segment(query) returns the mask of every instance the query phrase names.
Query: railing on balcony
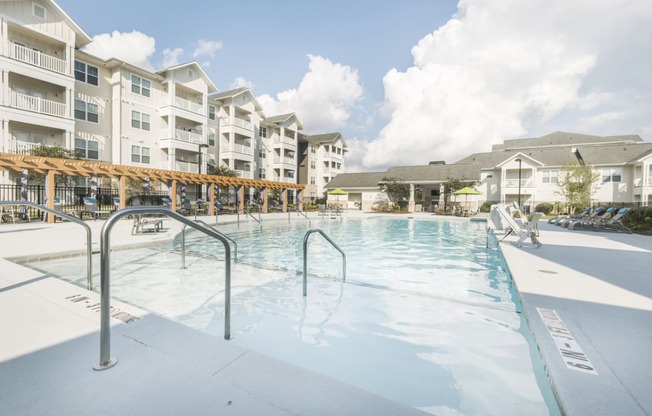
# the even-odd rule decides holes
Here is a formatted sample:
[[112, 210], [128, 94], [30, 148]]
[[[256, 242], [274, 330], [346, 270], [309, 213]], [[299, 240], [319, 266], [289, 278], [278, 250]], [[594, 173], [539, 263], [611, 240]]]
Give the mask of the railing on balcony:
[[65, 117], [67, 113], [67, 108], [66, 104], [56, 102], [38, 97], [31, 96], [11, 91], [10, 94], [10, 104], [12, 107], [43, 114], [61, 117]]
[[276, 137], [274, 138], [274, 142], [275, 144], [282, 143], [293, 145], [296, 145], [296, 140], [293, 139], [286, 136], [282, 137]]
[[231, 119], [229, 118], [223, 119], [221, 123], [221, 127], [234, 126], [249, 130], [253, 130], [253, 126], [252, 122], [236, 117], [235, 117]]
[[66, 61], [23, 46], [12, 42], [10, 42], [9, 54], [11, 58], [39, 67], [63, 74], [66, 74], [67, 63]]
[[198, 163], [180, 161], [176, 161], [174, 170], [182, 172], [194, 173], [198, 173]]
[[192, 112], [204, 115], [204, 108], [201, 104], [179, 97], [175, 97], [175, 106], [188, 110]]
[[[519, 182], [516, 178], [516, 180], [505, 180], [502, 185], [505, 188], [518, 188], [519, 184]], [[533, 187], [533, 183], [532, 181], [528, 179], [529, 180], [521, 180], [521, 186], [522, 188], [526, 188]]]
[[32, 149], [42, 146], [43, 144], [20, 141], [10, 141], [9, 146], [9, 152], [16, 154], [32, 154]]
[[278, 164], [284, 164], [295, 165], [295, 163], [296, 163], [294, 158], [284, 157], [275, 156], [273, 160], [273, 163]]
[[[177, 140], [186, 142], [190, 143], [201, 144], [205, 143], [202, 133], [198, 133], [177, 129], [175, 129], [173, 138]], [[161, 131], [161, 137], [168, 138], [168, 131], [165, 129]]]

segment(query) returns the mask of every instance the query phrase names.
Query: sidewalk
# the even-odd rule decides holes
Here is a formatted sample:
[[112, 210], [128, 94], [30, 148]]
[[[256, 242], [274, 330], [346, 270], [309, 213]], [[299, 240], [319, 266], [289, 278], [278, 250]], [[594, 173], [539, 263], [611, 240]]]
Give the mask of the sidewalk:
[[545, 223], [540, 223], [542, 248], [536, 249], [525, 243], [522, 249], [507, 243], [501, 244], [508, 266], [520, 295], [525, 313], [549, 372], [551, 381], [566, 414], [574, 416], [583, 415], [652, 415], [652, 358], [649, 353], [652, 349], [652, 237], [647, 236], [585, 231], [572, 231]]

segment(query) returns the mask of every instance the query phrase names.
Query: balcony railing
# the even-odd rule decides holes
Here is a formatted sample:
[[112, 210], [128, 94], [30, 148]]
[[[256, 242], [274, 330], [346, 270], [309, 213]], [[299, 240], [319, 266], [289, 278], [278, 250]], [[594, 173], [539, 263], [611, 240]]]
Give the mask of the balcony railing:
[[[186, 142], [190, 143], [201, 144], [205, 143], [202, 133], [198, 133], [177, 129], [175, 129], [173, 138], [177, 140]], [[168, 138], [168, 130], [161, 130], [161, 137]]]
[[67, 114], [67, 105], [65, 104], [41, 98], [18, 93], [11, 91], [10, 94], [10, 104], [12, 107], [43, 114], [61, 117], [65, 117]]
[[32, 149], [42, 146], [43, 144], [20, 141], [10, 141], [9, 150], [10, 153], [21, 154], [32, 154]]
[[[502, 185], [502, 187], [507, 188], [518, 188], [519, 184], [519, 180], [505, 180]], [[530, 180], [521, 180], [521, 188], [528, 188], [533, 187], [533, 182]]]
[[278, 164], [286, 164], [293, 165], [294, 167], [295, 163], [296, 163], [294, 158], [284, 157], [275, 156], [273, 160], [273, 163]]
[[175, 97], [175, 106], [176, 106], [180, 108], [188, 110], [192, 112], [204, 115], [204, 108], [201, 104], [193, 102], [183, 98], [179, 97]]
[[224, 119], [223, 120], [221, 124], [222, 127], [230, 126], [234, 126], [242, 128], [248, 130], [252, 130], [253, 128], [253, 124], [249, 121], [239, 118], [235, 117], [232, 119], [228, 118]]
[[176, 171], [192, 173], [198, 173], [198, 163], [180, 161], [176, 161], [175, 165], [175, 169]]
[[275, 144], [282, 143], [293, 145], [296, 145], [296, 140], [293, 139], [286, 136], [282, 137], [276, 137], [274, 138], [274, 142]]
[[66, 61], [20, 45], [10, 42], [9, 55], [11, 58], [39, 67], [63, 74], [66, 74], [67, 63]]

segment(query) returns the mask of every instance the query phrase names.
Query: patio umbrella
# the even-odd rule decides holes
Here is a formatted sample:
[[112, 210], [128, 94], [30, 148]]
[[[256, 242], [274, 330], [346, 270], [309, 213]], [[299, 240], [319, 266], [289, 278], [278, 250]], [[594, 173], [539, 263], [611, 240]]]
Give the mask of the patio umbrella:
[[328, 192], [328, 195], [334, 195], [336, 196], [336, 200], [338, 203], [339, 206], [339, 196], [342, 195], [348, 195], [348, 192], [345, 191], [340, 188], [336, 188], [333, 190]]
[[467, 199], [468, 199], [468, 195], [479, 195], [482, 193], [481, 192], [473, 188], [469, 187], [464, 187], [452, 193], [456, 196], [460, 195], [464, 195], [465, 197], [465, 207], [466, 205], [468, 210]]

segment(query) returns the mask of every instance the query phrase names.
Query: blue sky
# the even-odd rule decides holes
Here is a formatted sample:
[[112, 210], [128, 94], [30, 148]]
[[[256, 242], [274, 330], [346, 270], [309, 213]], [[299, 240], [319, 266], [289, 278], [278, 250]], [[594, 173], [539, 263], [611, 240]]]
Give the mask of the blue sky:
[[652, 11], [648, 0], [473, 0], [339, 1], [189, 1], [183, 2], [59, 0], [58, 4], [95, 40], [86, 50], [107, 59], [110, 55], [153, 70], [169, 65], [197, 60], [221, 91], [248, 85], [259, 98], [267, 115], [296, 111], [307, 133], [342, 132], [350, 150], [347, 163], [350, 171], [379, 171], [391, 165], [427, 164], [430, 159], [453, 162], [474, 151], [489, 151], [492, 144], [506, 139], [537, 136], [559, 130], [598, 135], [638, 134], [648, 141], [652, 139]]

